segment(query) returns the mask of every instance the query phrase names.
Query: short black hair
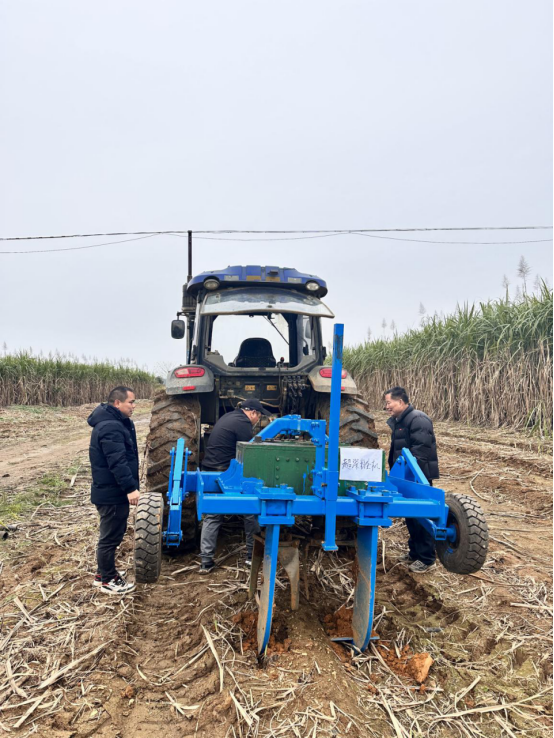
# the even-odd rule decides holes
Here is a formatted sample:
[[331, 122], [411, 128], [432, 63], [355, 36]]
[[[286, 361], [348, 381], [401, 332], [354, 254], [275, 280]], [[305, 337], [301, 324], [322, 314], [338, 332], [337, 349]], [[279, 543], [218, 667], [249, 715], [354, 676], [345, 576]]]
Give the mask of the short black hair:
[[123, 386], [118, 386], [111, 390], [108, 397], [108, 404], [114, 405], [116, 399], [122, 402], [126, 400], [129, 392], [135, 393], [131, 388]]
[[391, 399], [402, 400], [404, 403], [409, 404], [409, 398], [407, 393], [404, 388], [399, 386], [395, 386], [384, 393], [386, 397], [386, 395], [390, 395]]

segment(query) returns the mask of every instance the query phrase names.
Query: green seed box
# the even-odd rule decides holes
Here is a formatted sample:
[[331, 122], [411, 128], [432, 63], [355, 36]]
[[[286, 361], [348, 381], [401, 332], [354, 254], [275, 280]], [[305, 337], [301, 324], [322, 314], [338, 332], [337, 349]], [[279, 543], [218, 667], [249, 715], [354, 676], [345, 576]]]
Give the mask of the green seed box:
[[[245, 478], [251, 477], [262, 479], [267, 487], [274, 487], [285, 484], [293, 488], [296, 494], [312, 495], [312, 472], [315, 466], [315, 447], [311, 442], [293, 441], [255, 443], [239, 442], [237, 446], [237, 460], [243, 464], [243, 473]], [[352, 482], [340, 481], [338, 495], [345, 495], [348, 487], [353, 486], [358, 489], [365, 489], [366, 482]]]

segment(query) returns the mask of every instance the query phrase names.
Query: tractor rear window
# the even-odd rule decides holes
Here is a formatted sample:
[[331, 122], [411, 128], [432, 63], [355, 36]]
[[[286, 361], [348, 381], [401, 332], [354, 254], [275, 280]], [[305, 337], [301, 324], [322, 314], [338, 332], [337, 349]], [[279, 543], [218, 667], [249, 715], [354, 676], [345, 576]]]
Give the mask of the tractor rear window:
[[245, 314], [262, 313], [291, 313], [312, 316], [333, 318], [334, 314], [322, 301], [313, 296], [291, 291], [281, 290], [258, 290], [231, 289], [209, 294], [205, 298], [200, 311], [202, 315]]
[[205, 360], [209, 362], [216, 357], [229, 367], [244, 368], [286, 368], [298, 365], [303, 357], [315, 356], [316, 348], [315, 332], [313, 323], [315, 319], [305, 315], [271, 313], [263, 315], [259, 314], [241, 315], [221, 315], [210, 318], [206, 328]]

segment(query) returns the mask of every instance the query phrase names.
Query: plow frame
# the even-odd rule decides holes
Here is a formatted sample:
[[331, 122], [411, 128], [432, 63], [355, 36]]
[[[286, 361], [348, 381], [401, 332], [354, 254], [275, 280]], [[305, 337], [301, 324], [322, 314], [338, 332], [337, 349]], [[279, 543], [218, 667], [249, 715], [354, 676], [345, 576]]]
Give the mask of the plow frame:
[[[412, 453], [405, 448], [382, 482], [368, 482], [363, 490], [350, 486], [343, 497], [338, 495], [339, 475], [338, 468], [343, 326], [336, 324], [334, 338], [330, 420], [328, 437], [325, 420], [307, 420], [298, 415], [289, 415], [276, 419], [262, 430], [250, 443], [255, 443], [281, 436], [309, 435], [316, 448], [315, 465], [313, 471], [312, 495], [299, 495], [287, 484], [268, 488], [261, 479], [244, 477], [242, 464], [235, 458], [225, 472], [186, 471], [189, 453], [181, 438], [172, 452], [172, 468], [168, 491], [169, 512], [167, 529], [164, 533], [164, 544], [169, 547], [178, 546], [181, 540], [181, 513], [183, 502], [188, 495], [195, 494], [198, 520], [205, 514], [236, 515], [256, 515], [260, 525], [266, 528], [263, 562], [263, 580], [258, 619], [258, 650], [260, 655], [265, 654], [270, 634], [279, 544], [280, 526], [293, 526], [296, 516], [324, 516], [325, 529], [322, 547], [324, 551], [336, 551], [336, 521], [338, 516], [352, 519], [358, 526], [357, 540], [358, 574], [354, 598], [352, 639], [336, 639], [349, 641], [357, 651], [363, 651], [371, 641], [375, 592], [378, 534], [379, 527], [391, 527], [394, 518], [414, 518], [438, 541], [456, 541], [456, 529], [447, 526], [448, 512], [444, 491], [429, 484]], [[328, 461], [325, 467], [325, 448], [328, 443]]]

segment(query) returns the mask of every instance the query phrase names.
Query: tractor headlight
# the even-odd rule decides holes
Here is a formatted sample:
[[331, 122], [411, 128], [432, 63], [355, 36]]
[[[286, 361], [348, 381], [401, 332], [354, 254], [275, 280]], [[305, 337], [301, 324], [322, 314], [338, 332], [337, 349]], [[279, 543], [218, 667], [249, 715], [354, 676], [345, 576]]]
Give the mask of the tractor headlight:
[[314, 292], [318, 290], [320, 286], [317, 282], [313, 281], [308, 281], [306, 284], [306, 289], [312, 292]]
[[209, 278], [204, 281], [204, 288], [207, 290], [214, 290], [218, 289], [219, 285], [220, 284], [218, 279], [213, 278]]

